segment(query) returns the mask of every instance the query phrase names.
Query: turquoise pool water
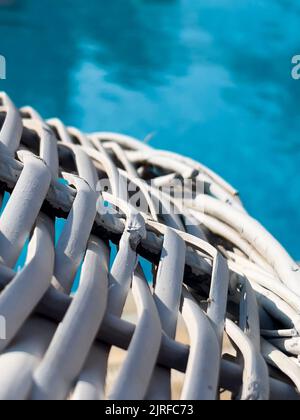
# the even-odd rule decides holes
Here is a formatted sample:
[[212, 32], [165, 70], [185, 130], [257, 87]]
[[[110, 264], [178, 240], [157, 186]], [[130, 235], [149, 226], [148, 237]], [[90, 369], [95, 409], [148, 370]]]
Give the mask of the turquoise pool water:
[[153, 146], [173, 150], [202, 161], [213, 168], [238, 188], [250, 212], [260, 220], [288, 249], [294, 257], [300, 259], [299, 235], [300, 231], [300, 185], [299, 178], [300, 156], [300, 82], [291, 79], [291, 57], [299, 53], [300, 3], [294, 0], [93, 0], [85, 1], [79, 0], [2, 0], [0, 8], [0, 54], [5, 56], [7, 61], [7, 81], [0, 80], [0, 89], [8, 91], [18, 105], [32, 104], [46, 117], [59, 116], [68, 123], [87, 131], [102, 130], [120, 131], [143, 139], [151, 133]]

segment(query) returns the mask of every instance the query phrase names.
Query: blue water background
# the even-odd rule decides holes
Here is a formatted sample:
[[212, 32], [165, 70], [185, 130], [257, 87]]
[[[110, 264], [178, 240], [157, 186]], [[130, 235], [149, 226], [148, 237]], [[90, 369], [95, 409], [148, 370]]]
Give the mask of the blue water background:
[[210, 166], [238, 188], [247, 207], [287, 248], [294, 257], [300, 259], [299, 235], [300, 231], [300, 185], [299, 178], [300, 156], [300, 82], [291, 79], [291, 57], [300, 53], [300, 2], [293, 0], [203, 0], [48, 0], [1, 0], [0, 15], [0, 53], [7, 58], [7, 81], [0, 81], [0, 89], [8, 92], [18, 106], [30, 104], [36, 107], [44, 117], [58, 116], [67, 123], [86, 131], [105, 130], [123, 132], [143, 139], [152, 134], [151, 145], [190, 156]]

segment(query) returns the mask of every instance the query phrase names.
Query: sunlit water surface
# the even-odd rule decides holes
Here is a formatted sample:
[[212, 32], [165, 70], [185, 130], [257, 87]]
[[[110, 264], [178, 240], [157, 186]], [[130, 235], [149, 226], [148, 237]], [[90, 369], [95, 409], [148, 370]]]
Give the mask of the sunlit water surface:
[[300, 186], [299, 177], [300, 155], [300, 121], [299, 117], [300, 83], [291, 79], [291, 57], [299, 52], [300, 3], [294, 0], [115, 0], [111, 1], [103, 0], [42, 0], [6, 0], [7, 6], [0, 6], [0, 53], [7, 58], [7, 81], [0, 81], [0, 88], [7, 91], [18, 105], [30, 104], [36, 107], [44, 117], [58, 116], [67, 123], [86, 131], [107, 130], [125, 133], [144, 139], [151, 134], [151, 145], [190, 156], [210, 166], [238, 188], [249, 211], [256, 217], [285, 245], [295, 258], [300, 258], [299, 236], [300, 230]]

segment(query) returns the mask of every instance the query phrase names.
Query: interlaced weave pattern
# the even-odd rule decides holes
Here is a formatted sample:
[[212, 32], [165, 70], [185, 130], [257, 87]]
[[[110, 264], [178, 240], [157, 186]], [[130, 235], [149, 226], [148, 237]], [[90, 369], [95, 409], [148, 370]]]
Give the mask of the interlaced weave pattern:
[[[184, 374], [181, 400], [217, 400], [225, 389], [234, 399], [299, 399], [300, 381], [300, 317], [300, 268], [282, 247], [244, 208], [235, 189], [203, 165], [173, 153], [157, 150], [130, 137], [109, 133], [87, 135], [56, 120], [44, 121], [34, 109], [28, 107], [17, 110], [6, 94], [0, 94], [0, 196], [3, 201], [0, 228], [0, 399], [19, 399], [82, 400], [171, 399], [171, 369]], [[126, 357], [112, 385], [106, 388], [109, 355], [113, 346], [126, 350]], [[137, 309], [137, 320], [134, 324], [122, 315], [127, 298], [132, 292]], [[189, 345], [176, 341], [176, 329], [179, 318], [184, 320], [189, 336]], [[18, 266], [18, 259], [28, 244], [26, 263]], [[187, 196], [182, 202], [178, 193], [182, 185]], [[57, 228], [57, 218], [66, 219], [60, 232]], [[74, 280], [80, 275], [79, 289], [74, 293]], [[133, 185], [140, 198], [134, 202]]]

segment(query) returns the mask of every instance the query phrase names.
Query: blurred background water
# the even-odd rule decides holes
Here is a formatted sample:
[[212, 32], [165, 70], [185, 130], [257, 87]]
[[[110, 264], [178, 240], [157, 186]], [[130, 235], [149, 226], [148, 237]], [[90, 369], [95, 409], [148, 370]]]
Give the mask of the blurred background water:
[[44, 117], [58, 116], [67, 123], [86, 131], [106, 130], [122, 132], [143, 139], [152, 134], [151, 145], [190, 156], [210, 166], [238, 188], [247, 207], [288, 249], [294, 257], [300, 259], [299, 235], [300, 231], [300, 184], [299, 179], [300, 155], [300, 82], [291, 79], [291, 57], [300, 53], [300, 3], [294, 0], [74, 0], [0, 0], [0, 54], [7, 58], [7, 80], [0, 82], [0, 89], [8, 92], [18, 106], [29, 104], [37, 108]]

